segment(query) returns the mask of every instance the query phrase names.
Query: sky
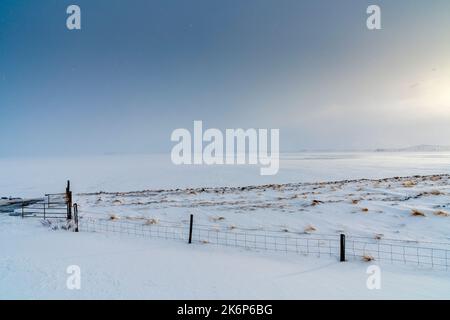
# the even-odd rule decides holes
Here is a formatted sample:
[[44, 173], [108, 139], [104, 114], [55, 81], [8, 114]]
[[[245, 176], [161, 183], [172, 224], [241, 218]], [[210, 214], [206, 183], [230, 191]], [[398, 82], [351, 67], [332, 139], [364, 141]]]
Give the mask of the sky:
[[[257, 128], [280, 129], [280, 151], [291, 152], [306, 149], [362, 149], [400, 147], [421, 144], [450, 145], [450, 4], [448, 0], [386, 1], [343, 0], [339, 1], [261, 0], [69, 0], [1, 0], [0, 8], [0, 156], [19, 156], [153, 152], [169, 152], [174, 144], [170, 139], [171, 132], [178, 128], [192, 129], [194, 120], [202, 120], [205, 128]], [[82, 30], [66, 29], [66, 9], [72, 3], [81, 7]], [[381, 6], [382, 30], [368, 30], [366, 9], [371, 3]]]

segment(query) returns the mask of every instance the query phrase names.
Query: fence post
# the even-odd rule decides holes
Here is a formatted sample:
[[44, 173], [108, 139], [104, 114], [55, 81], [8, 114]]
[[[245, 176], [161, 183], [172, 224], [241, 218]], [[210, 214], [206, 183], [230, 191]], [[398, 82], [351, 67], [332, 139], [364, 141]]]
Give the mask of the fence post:
[[66, 205], [67, 209], [67, 215], [66, 219], [69, 220], [73, 219], [72, 218], [72, 212], [71, 212], [72, 210], [71, 205], [69, 201], [68, 200]]
[[72, 218], [72, 191], [69, 191], [69, 198], [68, 202], [69, 206], [69, 214], [68, 219], [71, 220]]
[[24, 218], [24, 203], [22, 200], [21, 213], [21, 218]]
[[193, 214], [191, 214], [190, 217], [190, 224], [189, 235], [189, 239], [188, 243], [191, 244], [192, 242], [192, 238], [193, 222]]
[[75, 232], [79, 232], [78, 217], [78, 207], [76, 202], [73, 206], [74, 208], [74, 212], [75, 228]]
[[72, 192], [70, 189], [70, 180], [68, 180], [67, 183], [66, 191], [67, 205], [67, 220], [71, 220], [72, 218]]
[[340, 262], [345, 262], [345, 236], [344, 234], [340, 234]]

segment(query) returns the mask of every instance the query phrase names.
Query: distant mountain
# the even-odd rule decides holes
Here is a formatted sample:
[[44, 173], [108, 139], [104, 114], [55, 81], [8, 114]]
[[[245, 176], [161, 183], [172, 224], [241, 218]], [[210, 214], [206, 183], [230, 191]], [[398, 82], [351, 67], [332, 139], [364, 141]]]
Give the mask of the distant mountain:
[[403, 148], [392, 148], [380, 149], [376, 149], [375, 152], [439, 152], [450, 151], [450, 146], [430, 145], [426, 145], [422, 144], [424, 145], [419, 145]]

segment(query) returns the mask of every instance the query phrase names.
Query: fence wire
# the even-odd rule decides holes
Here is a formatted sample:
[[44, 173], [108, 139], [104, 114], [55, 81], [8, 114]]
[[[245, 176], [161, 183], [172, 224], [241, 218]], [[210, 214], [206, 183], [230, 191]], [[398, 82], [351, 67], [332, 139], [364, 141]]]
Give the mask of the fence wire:
[[321, 255], [335, 256], [339, 256], [339, 238], [324, 236], [320, 238], [306, 234], [302, 236], [298, 235], [279, 235], [269, 232], [245, 232], [238, 230], [233, 230], [207, 229], [203, 227], [199, 228], [193, 228], [193, 241], [200, 243], [238, 247], [248, 249], [274, 251], [307, 255], [316, 255], [320, 257]]
[[[223, 229], [194, 224], [192, 232], [192, 243], [236, 247], [252, 250], [261, 250], [291, 253], [317, 257], [326, 256], [339, 258], [340, 254], [340, 235], [310, 234], [304, 234], [286, 233], [256, 230], [252, 231], [244, 231], [240, 229]], [[450, 245], [437, 243], [419, 243], [410, 241], [366, 238], [346, 235], [345, 254], [346, 258], [351, 260], [382, 261], [394, 264], [410, 264], [419, 266], [449, 270], [450, 260]], [[148, 220], [143, 221], [82, 218], [79, 222], [79, 228], [81, 232], [119, 233], [141, 237], [177, 240], [187, 242], [189, 238], [189, 225], [182, 222], [166, 222]]]
[[395, 264], [399, 263], [409, 265], [414, 265], [449, 270], [450, 260], [450, 249], [448, 245], [437, 243], [426, 243], [422, 244], [408, 241], [377, 239], [347, 236], [346, 241], [346, 256], [352, 259], [363, 259], [367, 261], [383, 261]]
[[152, 224], [127, 221], [96, 220], [92, 219], [84, 219], [79, 219], [79, 231], [84, 232], [118, 233], [136, 236], [140, 237], [157, 238], [177, 240], [187, 241], [189, 231], [186, 227], [175, 224], [169, 225]]

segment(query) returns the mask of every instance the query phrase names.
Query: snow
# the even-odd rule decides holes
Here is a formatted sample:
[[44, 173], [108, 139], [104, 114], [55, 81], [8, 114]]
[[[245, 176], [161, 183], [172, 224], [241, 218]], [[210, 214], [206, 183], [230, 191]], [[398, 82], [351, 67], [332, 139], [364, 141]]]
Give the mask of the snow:
[[[48, 192], [64, 192], [65, 180], [71, 180], [82, 219], [94, 218], [107, 221], [112, 214], [120, 221], [143, 223], [150, 218], [160, 224], [171, 221], [186, 225], [190, 214], [194, 214], [195, 225], [206, 225], [223, 230], [233, 228], [290, 234], [317, 234], [336, 235], [340, 233], [371, 238], [412, 240], [421, 243], [431, 242], [450, 243], [450, 186], [449, 153], [305, 153], [283, 155], [279, 176], [261, 178], [258, 167], [179, 167], [171, 165], [167, 155], [134, 155], [41, 159], [1, 159], [0, 196], [38, 197]], [[0, 299], [101, 299], [105, 298], [170, 299], [391, 299], [446, 299], [450, 291], [449, 272], [418, 266], [390, 264], [377, 261], [368, 263], [357, 260], [341, 263], [334, 257], [319, 257], [201, 244], [188, 244], [182, 241], [135, 237], [110, 233], [72, 232], [51, 229], [32, 218], [23, 219], [0, 212]], [[382, 287], [379, 291], [366, 288], [367, 269], [372, 263], [381, 266]], [[81, 290], [69, 290], [66, 286], [68, 265], [78, 265], [81, 269]], [[422, 212], [424, 216], [413, 216], [413, 209]]]
[[343, 153], [311, 153], [281, 154], [279, 174], [272, 176], [260, 176], [259, 166], [242, 165], [238, 166], [177, 166], [172, 164], [169, 154], [151, 154], [87, 156], [40, 158], [0, 158], [0, 196], [41, 197], [43, 193], [64, 191], [65, 180], [71, 179], [75, 192], [120, 191], [216, 186], [235, 186], [258, 185], [272, 183], [287, 183], [310, 182], [365, 178], [382, 178], [386, 177], [450, 173], [450, 152], [431, 153], [358, 153], [347, 152]]
[[[383, 299], [398, 298], [431, 299], [448, 298], [450, 278], [446, 272], [430, 270], [418, 270], [412, 267], [386, 265], [382, 267], [382, 290], [368, 290], [366, 286], [368, 264], [357, 262], [338, 263], [335, 259], [308, 257], [278, 253], [257, 252], [233, 248], [222, 248], [200, 245], [189, 245], [178, 241], [133, 238], [93, 233], [75, 233], [64, 231], [51, 231], [40, 226], [30, 219], [21, 220], [11, 217], [2, 217], [0, 225], [0, 243], [2, 255], [0, 262], [0, 299], [207, 299]], [[78, 265], [81, 269], [81, 290], [68, 290], [66, 286], [68, 265]]]
[[[153, 219], [157, 221], [187, 222], [190, 213], [194, 214], [196, 224], [205, 225], [225, 230], [234, 228], [293, 233], [304, 233], [311, 225], [315, 232], [321, 234], [333, 234], [346, 233], [353, 236], [377, 237], [425, 242], [443, 242], [450, 243], [450, 198], [450, 175], [434, 175], [433, 176], [392, 178], [377, 180], [361, 180], [320, 183], [302, 183], [281, 185], [277, 184], [231, 188], [205, 188], [132, 192], [79, 194], [75, 199], [79, 206], [80, 213], [85, 217], [107, 219], [112, 215], [117, 219], [140, 220]], [[424, 217], [412, 215], [413, 209], [423, 213]]]

